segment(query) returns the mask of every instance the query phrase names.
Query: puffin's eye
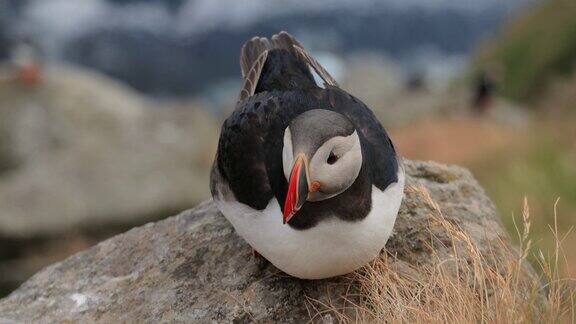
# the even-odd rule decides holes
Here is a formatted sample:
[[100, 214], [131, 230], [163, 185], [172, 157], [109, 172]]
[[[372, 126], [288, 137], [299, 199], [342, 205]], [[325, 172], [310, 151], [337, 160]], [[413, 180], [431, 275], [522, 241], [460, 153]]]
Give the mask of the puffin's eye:
[[338, 158], [333, 152], [330, 152], [329, 156], [327, 160], [327, 163], [331, 165], [332, 165], [337, 162]]

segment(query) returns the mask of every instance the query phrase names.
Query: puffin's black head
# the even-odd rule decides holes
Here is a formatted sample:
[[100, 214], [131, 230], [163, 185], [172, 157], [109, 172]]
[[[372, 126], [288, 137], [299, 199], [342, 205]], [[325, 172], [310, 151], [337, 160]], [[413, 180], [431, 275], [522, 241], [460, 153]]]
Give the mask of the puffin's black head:
[[353, 124], [343, 115], [330, 110], [314, 109], [305, 112], [293, 119], [289, 124], [284, 133], [283, 161], [283, 169], [288, 182], [288, 188], [283, 212], [284, 216], [284, 222], [288, 222], [298, 211], [306, 201], [318, 201], [331, 198], [343, 192], [354, 183], [362, 166], [362, 151], [359, 137]]

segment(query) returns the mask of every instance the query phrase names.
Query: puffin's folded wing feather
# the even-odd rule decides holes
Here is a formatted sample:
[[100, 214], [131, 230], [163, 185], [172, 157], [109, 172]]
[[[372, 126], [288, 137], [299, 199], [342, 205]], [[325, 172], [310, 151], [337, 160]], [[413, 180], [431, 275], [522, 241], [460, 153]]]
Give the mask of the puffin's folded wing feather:
[[338, 85], [334, 78], [305, 50], [303, 45], [299, 42], [290, 34], [287, 32], [283, 31], [278, 34], [272, 37], [272, 41], [274, 45], [274, 48], [281, 48], [285, 49], [289, 51], [299, 59], [303, 61], [319, 75], [322, 79], [326, 85], [338, 87]]
[[240, 93], [239, 100], [243, 100], [253, 95], [254, 95], [262, 70], [267, 58], [268, 54], [268, 50], [264, 50], [256, 60], [253, 64], [251, 69], [249, 70], [245, 76], [244, 84], [242, 89]]
[[264, 52], [270, 50], [272, 46], [270, 42], [267, 38], [263, 37], [254, 37], [243, 45], [241, 49], [240, 62], [242, 74], [242, 78], [246, 78], [249, 72]]
[[317, 74], [321, 77], [325, 84], [331, 86], [335, 87], [339, 87], [337, 83], [333, 77], [311, 56], [301, 47], [297, 45], [294, 45], [295, 52], [297, 53], [297, 56], [308, 64], [308, 66], [312, 67]]
[[[257, 91], [259, 82], [264, 78], [273, 86], [270, 87], [278, 89], [278, 84], [282, 84], [283, 88], [305, 87], [312, 85], [316, 85], [310, 73], [312, 69], [322, 78], [326, 86], [331, 86], [338, 87], [337, 83], [334, 79], [304, 48], [292, 35], [284, 31], [282, 31], [269, 39], [264, 37], [255, 37], [244, 44], [241, 51], [240, 62], [244, 83], [240, 93], [239, 100], [240, 101], [254, 95]], [[286, 54], [293, 59], [281, 60], [272, 60], [277, 64], [287, 64], [283, 67], [291, 72], [278, 74], [283, 68], [274, 68], [267, 67], [267, 71], [274, 70], [276, 74], [265, 76], [261, 75], [264, 69], [271, 52], [277, 50]], [[305, 71], [298, 67], [299, 65], [304, 66]], [[264, 86], [268, 91], [269, 86]]]

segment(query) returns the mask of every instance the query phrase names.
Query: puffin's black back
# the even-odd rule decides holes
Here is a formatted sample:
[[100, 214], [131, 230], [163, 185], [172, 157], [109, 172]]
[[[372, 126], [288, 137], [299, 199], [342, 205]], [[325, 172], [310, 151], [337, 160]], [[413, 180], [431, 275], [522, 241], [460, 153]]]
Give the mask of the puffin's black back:
[[[282, 210], [288, 185], [283, 172], [282, 159], [283, 135], [291, 120], [302, 113], [312, 109], [326, 109], [335, 111], [344, 115], [354, 124], [362, 143], [363, 164], [359, 175], [354, 184], [344, 192], [333, 198], [317, 202], [307, 202], [289, 225], [298, 229], [309, 228], [325, 217], [337, 217], [351, 221], [361, 219], [367, 215], [371, 207], [371, 193], [372, 183], [382, 191], [397, 180], [398, 164], [394, 148], [386, 133], [371, 111], [360, 101], [337, 87], [327, 85], [325, 89], [317, 86], [309, 68], [309, 62], [305, 61], [302, 56], [286, 48], [268, 48], [266, 60], [261, 68], [253, 95], [239, 101], [234, 112], [223, 124], [215, 164], [222, 178], [227, 182], [238, 201], [258, 210], [264, 209], [275, 196]], [[249, 75], [243, 66], [243, 75]], [[214, 178], [211, 185], [214, 192]]]

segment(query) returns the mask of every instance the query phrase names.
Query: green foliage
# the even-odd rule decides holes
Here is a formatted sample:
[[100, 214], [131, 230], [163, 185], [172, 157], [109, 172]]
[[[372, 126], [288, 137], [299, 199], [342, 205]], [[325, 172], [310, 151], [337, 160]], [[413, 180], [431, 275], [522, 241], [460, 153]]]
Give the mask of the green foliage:
[[564, 232], [574, 225], [574, 220], [576, 216], [576, 170], [574, 166], [576, 162], [576, 148], [572, 139], [568, 136], [570, 125], [559, 123], [549, 125], [545, 124], [534, 125], [531, 134], [512, 151], [507, 151], [473, 167], [474, 173], [494, 201], [505, 224], [511, 232], [515, 233], [513, 217], [521, 220], [522, 200], [527, 197], [531, 210], [535, 236], [543, 239], [539, 244], [541, 248], [549, 248], [553, 243], [554, 239], [551, 235], [548, 225], [554, 224], [554, 204], [556, 199], [560, 198], [558, 206], [558, 226]]
[[539, 94], [551, 77], [569, 75], [573, 71], [576, 60], [576, 0], [552, 0], [533, 8], [507, 26], [500, 37], [491, 44], [480, 58], [479, 69], [488, 69], [496, 67], [502, 94], [517, 100], [528, 100]]

